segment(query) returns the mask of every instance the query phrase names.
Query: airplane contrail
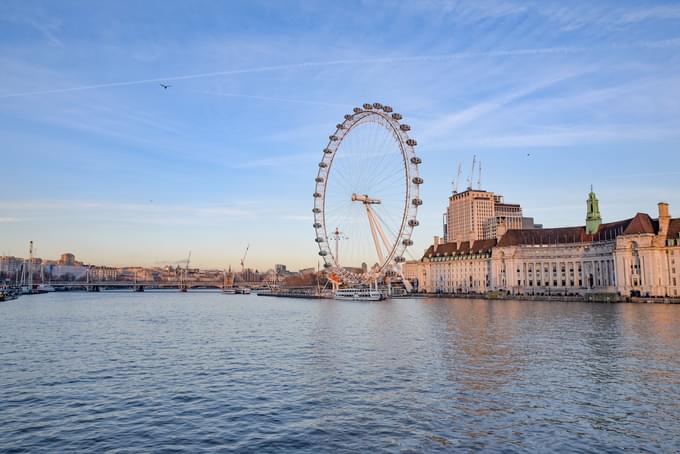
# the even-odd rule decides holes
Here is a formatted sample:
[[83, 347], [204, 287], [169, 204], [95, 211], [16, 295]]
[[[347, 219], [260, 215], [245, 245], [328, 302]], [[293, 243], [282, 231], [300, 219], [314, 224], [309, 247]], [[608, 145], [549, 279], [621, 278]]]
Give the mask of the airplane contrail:
[[580, 53], [598, 50], [616, 50], [640, 48], [657, 48], [676, 47], [680, 46], [680, 38], [653, 42], [643, 42], [633, 45], [614, 45], [596, 48], [576, 47], [558, 47], [472, 52], [462, 52], [449, 54], [414, 56], [386, 57], [332, 60], [327, 61], [307, 62], [236, 69], [211, 72], [115, 82], [51, 89], [14, 93], [0, 94], [0, 99], [29, 96], [64, 93], [97, 89], [165, 82], [233, 75], [301, 69], [354, 64], [358, 65], [367, 64], [405, 63], [419, 61], [443, 61], [479, 57], [503, 57], [531, 55]]

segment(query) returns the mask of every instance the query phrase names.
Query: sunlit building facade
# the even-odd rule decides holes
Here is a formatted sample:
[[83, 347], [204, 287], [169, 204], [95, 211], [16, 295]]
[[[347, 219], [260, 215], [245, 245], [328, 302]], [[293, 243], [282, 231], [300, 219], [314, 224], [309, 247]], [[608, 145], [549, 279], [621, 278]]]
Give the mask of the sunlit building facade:
[[[524, 229], [515, 227], [516, 223], [505, 217], [498, 217], [494, 230], [495, 238], [458, 241], [440, 241], [438, 236], [419, 261], [409, 265], [409, 276], [418, 279], [420, 291], [451, 293], [482, 293], [492, 291], [513, 295], [605, 295], [671, 297], [680, 297], [680, 218], [671, 219], [668, 204], [659, 202], [658, 218], [654, 219], [647, 214], [639, 213], [630, 219], [609, 223], [602, 223], [597, 197], [592, 189], [587, 200], [586, 223], [581, 226], [544, 229]], [[487, 208], [494, 199], [482, 191], [466, 191], [468, 200], [459, 204], [471, 213]], [[459, 235], [472, 225], [467, 235], [479, 233], [465, 214], [461, 221], [449, 216], [452, 235]]]

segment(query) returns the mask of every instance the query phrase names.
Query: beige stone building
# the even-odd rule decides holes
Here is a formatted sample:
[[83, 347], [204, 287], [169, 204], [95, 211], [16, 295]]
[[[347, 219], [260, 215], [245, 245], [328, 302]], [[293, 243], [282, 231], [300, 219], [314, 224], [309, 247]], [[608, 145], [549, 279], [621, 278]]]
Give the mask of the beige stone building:
[[[586, 223], [582, 226], [542, 229], [508, 228], [507, 218], [498, 218], [494, 232], [497, 238], [441, 242], [437, 236], [419, 261], [408, 263], [408, 279], [418, 281], [420, 291], [452, 293], [480, 293], [494, 291], [517, 295], [586, 295], [590, 294], [630, 296], [675, 297], [680, 296], [680, 218], [671, 219], [668, 204], [660, 202], [658, 218], [653, 220], [648, 214], [640, 213], [629, 219], [602, 224], [597, 197], [591, 189], [587, 202]], [[486, 216], [494, 199], [488, 192], [467, 190], [459, 200], [455, 194], [450, 198], [449, 215], [453, 211], [463, 212], [460, 219], [453, 217], [450, 232], [468, 238], [479, 233], [479, 224], [471, 221], [480, 212]], [[462, 234], [471, 226], [466, 236]]]
[[421, 260], [417, 271], [419, 290], [431, 293], [485, 293], [491, 289], [491, 256], [496, 240], [484, 240], [442, 243], [436, 236], [434, 243], [425, 252]]
[[499, 223], [504, 222], [509, 229], [521, 229], [523, 216], [521, 205], [505, 203], [502, 195], [482, 190], [468, 189], [466, 191], [453, 193], [449, 198], [449, 203], [445, 215], [445, 238], [447, 242], [455, 242], [472, 241], [496, 238], [496, 228]]
[[613, 254], [619, 280], [618, 289], [622, 295], [665, 296], [675, 297], [680, 296], [680, 218], [671, 219], [668, 203], [658, 203], [658, 219], [652, 219], [648, 214], [638, 213], [629, 227], [623, 234], [617, 237]]

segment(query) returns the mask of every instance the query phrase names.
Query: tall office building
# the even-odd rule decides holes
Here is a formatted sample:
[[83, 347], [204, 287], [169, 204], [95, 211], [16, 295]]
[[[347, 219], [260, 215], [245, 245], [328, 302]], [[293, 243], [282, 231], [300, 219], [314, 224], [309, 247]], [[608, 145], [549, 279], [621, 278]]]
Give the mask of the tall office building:
[[479, 189], [468, 189], [459, 193], [453, 193], [449, 198], [449, 205], [445, 214], [445, 236], [446, 242], [457, 242], [490, 239], [496, 239], [498, 225], [504, 224], [506, 229], [521, 229], [523, 225], [523, 217], [521, 205], [505, 203], [501, 195]]

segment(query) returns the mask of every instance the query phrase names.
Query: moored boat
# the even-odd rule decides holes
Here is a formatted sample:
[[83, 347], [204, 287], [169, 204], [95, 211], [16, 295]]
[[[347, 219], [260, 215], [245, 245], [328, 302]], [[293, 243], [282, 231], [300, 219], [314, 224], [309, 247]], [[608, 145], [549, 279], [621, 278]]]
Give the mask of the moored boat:
[[53, 292], [56, 290], [52, 285], [48, 284], [39, 284], [36, 289], [38, 291], [36, 292], [43, 293]]
[[385, 299], [384, 294], [378, 290], [367, 288], [345, 288], [336, 290], [334, 298], [340, 300], [367, 301], [379, 301]]

